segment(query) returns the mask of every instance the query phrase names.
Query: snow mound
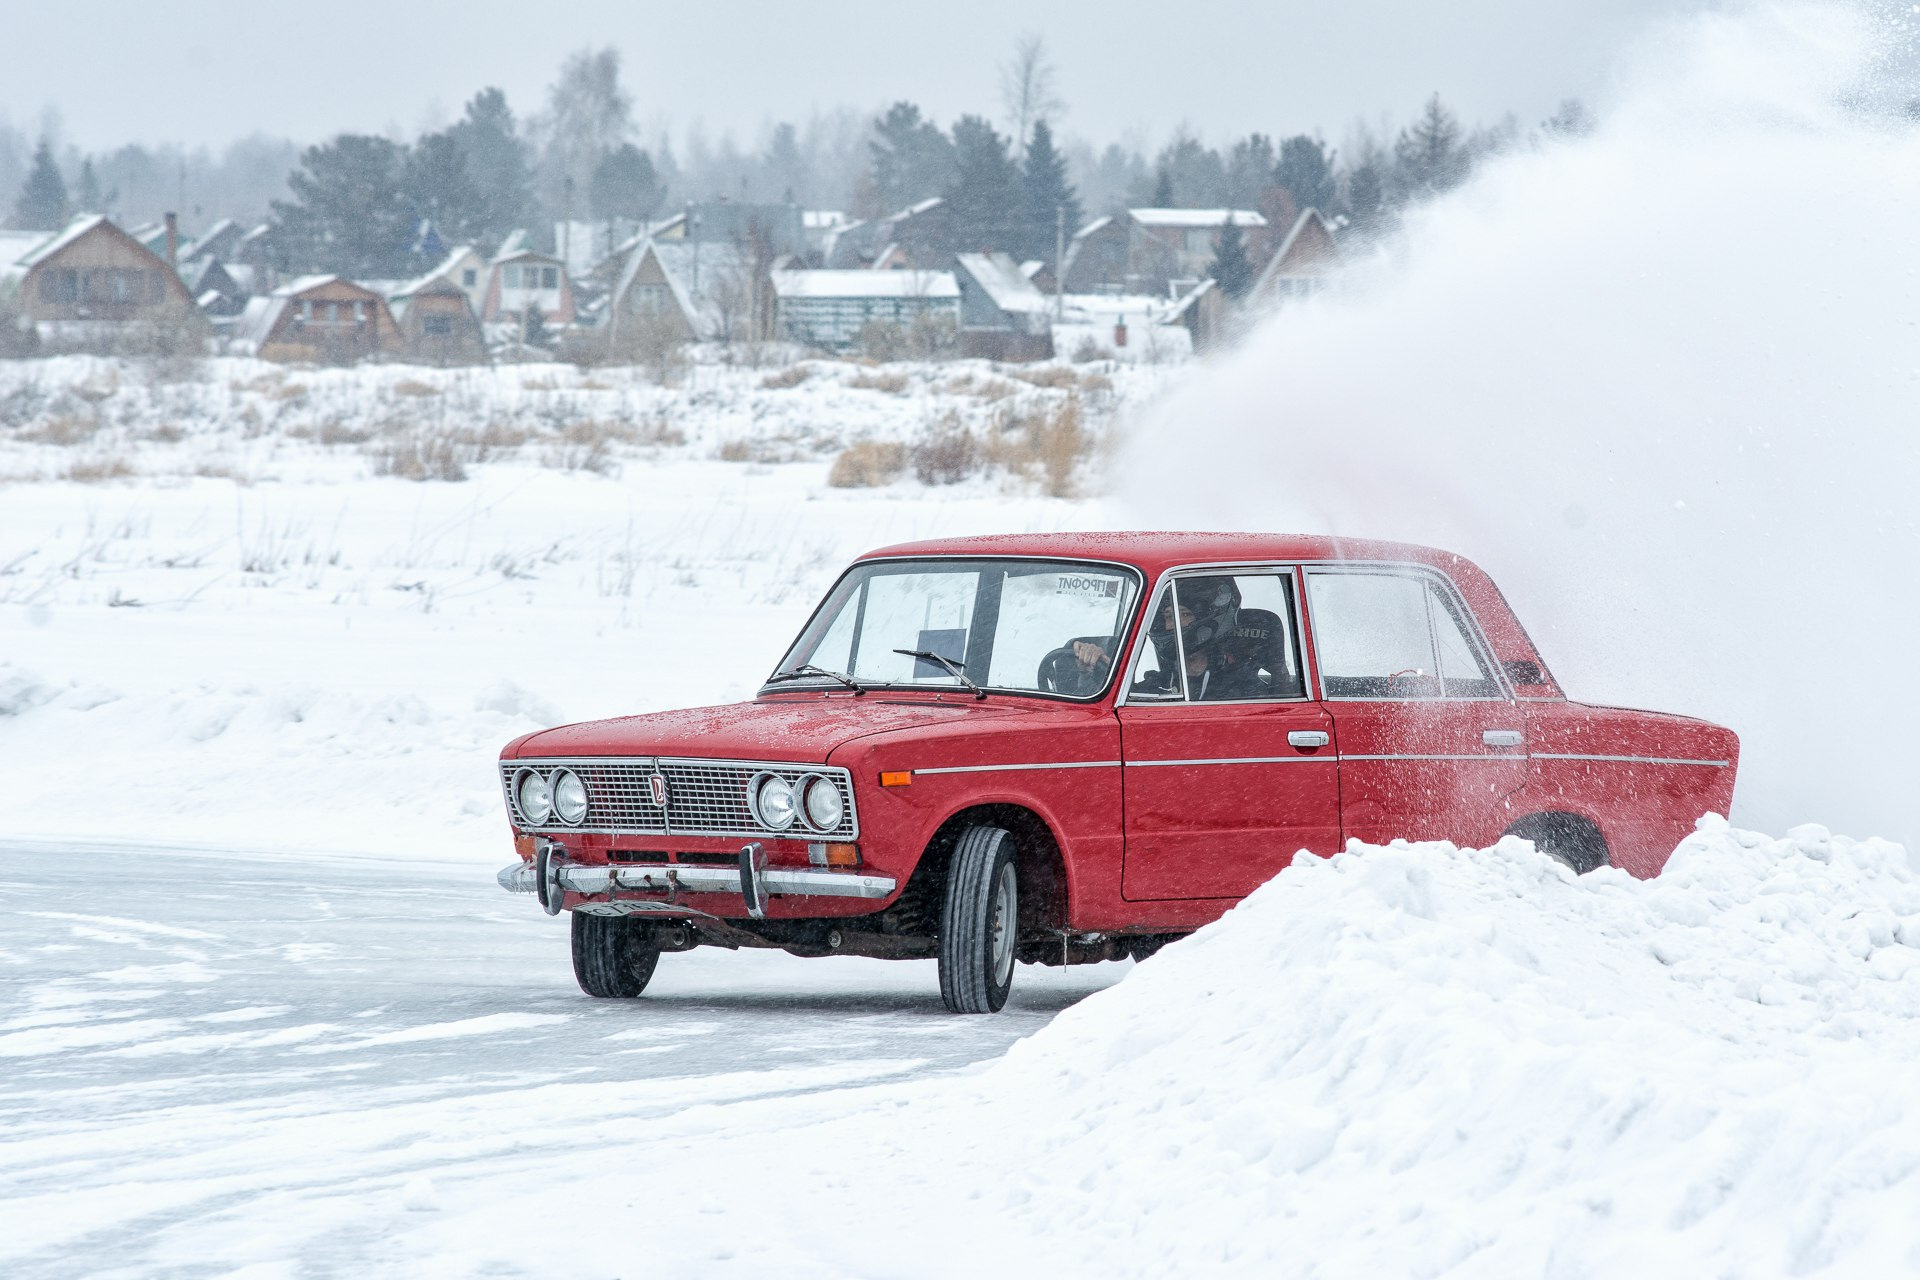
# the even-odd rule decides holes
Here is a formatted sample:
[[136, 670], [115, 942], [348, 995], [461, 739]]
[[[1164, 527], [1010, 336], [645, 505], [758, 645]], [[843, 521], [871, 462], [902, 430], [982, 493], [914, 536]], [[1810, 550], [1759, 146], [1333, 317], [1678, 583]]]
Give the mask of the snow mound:
[[1653, 882], [1608, 869], [1578, 879], [1518, 839], [1479, 852], [1435, 844], [1353, 847], [1327, 860], [1304, 856], [1225, 917], [1062, 1015], [986, 1074], [993, 1095], [1022, 1099], [1024, 1157], [1005, 1204], [1041, 1238], [1092, 1240], [1116, 1274], [1520, 1275], [1799, 1274], [1836, 1265], [1910, 1273], [1920, 1259], [1920, 1094], [1888, 1084], [1908, 1078], [1920, 1044], [1920, 875], [1899, 845], [1842, 839], [1810, 826], [1773, 840], [1707, 817]]

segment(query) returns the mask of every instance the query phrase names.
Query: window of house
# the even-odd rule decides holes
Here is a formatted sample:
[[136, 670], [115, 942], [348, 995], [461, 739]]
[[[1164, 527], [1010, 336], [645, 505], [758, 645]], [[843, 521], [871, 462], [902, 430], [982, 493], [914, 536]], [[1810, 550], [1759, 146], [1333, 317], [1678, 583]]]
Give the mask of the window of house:
[[473, 288], [477, 282], [477, 269], [464, 269], [462, 272], [462, 286], [465, 288]]
[[541, 288], [553, 289], [558, 287], [558, 269], [554, 267], [546, 267], [541, 269]]
[[516, 264], [509, 264], [503, 268], [503, 285], [507, 288], [520, 288], [520, 267]]
[[441, 314], [423, 316], [422, 324], [424, 335], [431, 337], [450, 337], [453, 332], [453, 325], [451, 316]]
[[1356, 571], [1313, 571], [1309, 576], [1309, 598], [1324, 690], [1327, 698], [1499, 697], [1501, 691], [1454, 602], [1436, 581], [1422, 574]]

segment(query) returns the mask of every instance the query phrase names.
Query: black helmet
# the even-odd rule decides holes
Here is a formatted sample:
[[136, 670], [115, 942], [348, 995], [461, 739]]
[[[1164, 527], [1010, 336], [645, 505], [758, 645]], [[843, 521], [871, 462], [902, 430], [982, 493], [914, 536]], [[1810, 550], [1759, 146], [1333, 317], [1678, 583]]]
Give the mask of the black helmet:
[[[1176, 578], [1175, 589], [1180, 609], [1192, 612], [1193, 620], [1180, 631], [1178, 645], [1189, 656], [1207, 649], [1236, 626], [1241, 597], [1237, 582], [1229, 575]], [[1164, 605], [1151, 622], [1149, 635], [1155, 646], [1157, 657], [1163, 670], [1171, 670], [1175, 660], [1177, 643]]]

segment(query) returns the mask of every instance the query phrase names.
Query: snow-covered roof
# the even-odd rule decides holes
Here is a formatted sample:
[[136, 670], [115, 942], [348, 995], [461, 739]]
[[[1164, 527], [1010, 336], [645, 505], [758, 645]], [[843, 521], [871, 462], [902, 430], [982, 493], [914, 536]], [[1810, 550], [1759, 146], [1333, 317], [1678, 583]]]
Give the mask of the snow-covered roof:
[[1127, 213], [1141, 225], [1176, 228], [1216, 228], [1225, 225], [1230, 218], [1236, 227], [1259, 228], [1267, 226], [1267, 221], [1258, 211], [1229, 209], [1131, 208]]
[[271, 295], [257, 295], [251, 298], [235, 323], [232, 339], [247, 352], [256, 355], [260, 345], [272, 331], [291, 299], [280, 290]]
[[712, 340], [723, 336], [727, 318], [716, 294], [718, 287], [741, 284], [753, 268], [745, 255], [733, 245], [724, 243], [673, 240], [644, 242], [631, 251], [611, 296], [616, 304], [623, 300], [643, 264], [650, 256], [657, 262], [683, 315], [701, 340]]
[[1052, 310], [1052, 303], [1021, 271], [1020, 267], [1005, 252], [983, 253], [964, 253], [957, 255], [957, 261], [962, 270], [975, 280], [999, 309], [1010, 314], [1046, 312]]
[[0, 267], [12, 266], [19, 263], [38, 246], [49, 238], [50, 233], [43, 231], [16, 231], [0, 230]]
[[190, 248], [181, 249], [181, 261], [190, 261], [211, 256], [224, 251], [229, 247], [229, 242], [237, 242], [240, 235], [239, 225], [233, 219], [225, 218], [219, 220], [193, 242]]
[[846, 225], [850, 218], [844, 210], [802, 210], [803, 227], [807, 230], [824, 231]]
[[409, 298], [437, 281], [445, 280], [451, 284], [453, 274], [468, 257], [478, 258], [477, 252], [472, 245], [460, 245], [450, 250], [443, 260], [428, 272], [411, 280], [396, 282], [390, 291], [383, 291], [390, 301]]
[[771, 277], [775, 295], [784, 298], [814, 297], [831, 298], [894, 297], [959, 298], [959, 286], [952, 272], [916, 270], [877, 271], [862, 269], [841, 270], [801, 270], [772, 272]]
[[286, 283], [274, 290], [273, 296], [279, 298], [291, 298], [315, 288], [337, 280], [343, 280], [339, 275], [322, 273], [302, 276]]
[[1103, 216], [1088, 223], [1073, 234], [1072, 240], [1077, 241], [1111, 224], [1114, 219], [1110, 216]]
[[19, 265], [30, 268], [64, 249], [82, 236], [87, 234], [108, 221], [105, 215], [83, 215], [72, 221], [68, 226], [36, 248], [18, 258]]

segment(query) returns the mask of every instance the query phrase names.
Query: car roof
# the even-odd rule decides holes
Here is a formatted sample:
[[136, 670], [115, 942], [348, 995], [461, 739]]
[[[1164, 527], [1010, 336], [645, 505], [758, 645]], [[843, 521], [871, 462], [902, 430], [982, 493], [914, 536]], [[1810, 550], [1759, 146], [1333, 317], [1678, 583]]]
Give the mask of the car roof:
[[860, 559], [923, 556], [1038, 556], [1115, 561], [1131, 564], [1151, 574], [1182, 564], [1275, 561], [1389, 561], [1425, 564], [1450, 572], [1471, 563], [1453, 553], [1414, 544], [1321, 535], [1209, 532], [1162, 532], [1130, 531], [984, 535], [935, 539], [894, 545], [865, 553]]

